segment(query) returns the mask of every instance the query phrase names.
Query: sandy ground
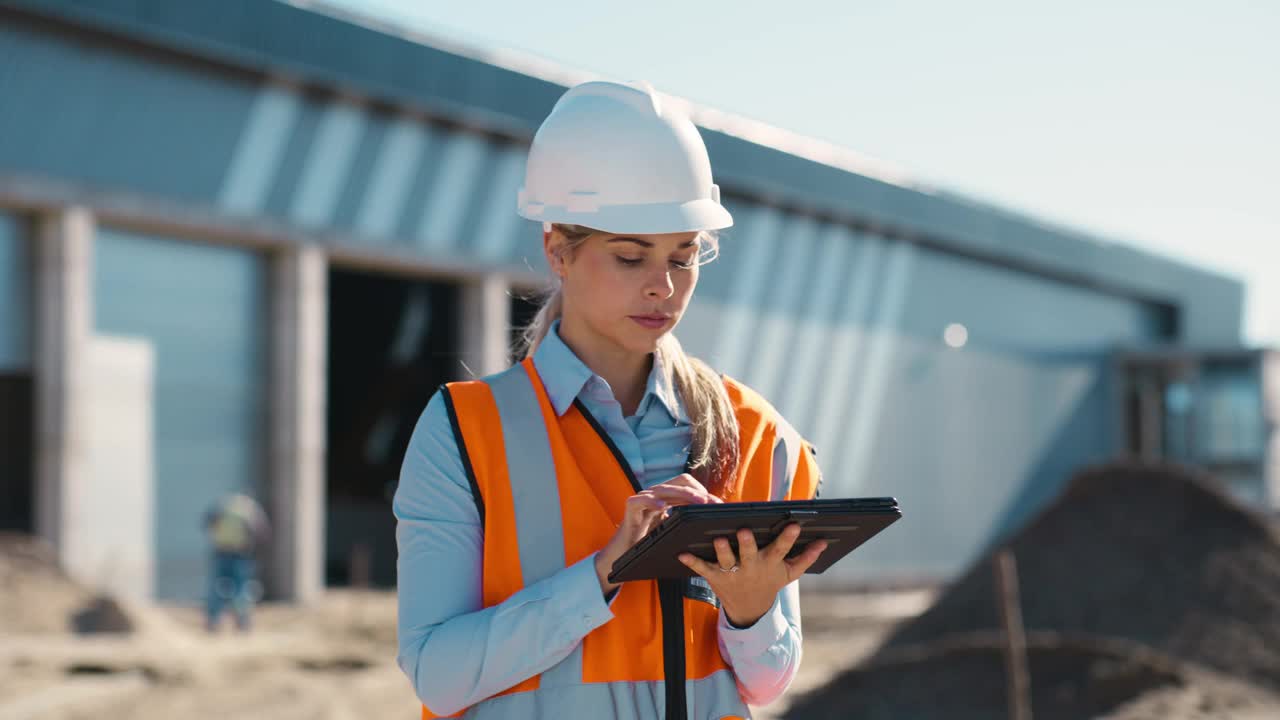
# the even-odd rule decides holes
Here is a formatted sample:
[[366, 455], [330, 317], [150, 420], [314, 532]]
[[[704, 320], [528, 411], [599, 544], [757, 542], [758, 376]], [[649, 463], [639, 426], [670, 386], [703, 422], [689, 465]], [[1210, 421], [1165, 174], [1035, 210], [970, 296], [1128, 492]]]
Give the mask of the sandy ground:
[[[103, 718], [133, 718], [137, 720], [239, 718], [354, 720], [418, 717], [417, 704], [408, 684], [394, 664], [395, 595], [382, 592], [333, 591], [313, 607], [264, 606], [258, 610], [255, 631], [245, 636], [228, 631], [212, 637], [203, 632], [198, 611], [186, 608], [126, 608], [139, 626], [134, 634], [81, 637], [65, 632], [7, 633], [0, 641], [0, 720], [99, 720]], [[932, 598], [926, 591], [867, 595], [808, 595], [805, 600], [806, 633], [805, 658], [792, 695], [822, 684], [840, 669], [872, 652], [891, 627], [904, 617], [920, 613]], [[757, 711], [756, 718], [778, 718], [786, 710], [787, 698]]]
[[[1030, 690], [1038, 719], [1185, 720], [1280, 718], [1280, 528], [1234, 503], [1210, 483], [1177, 470], [1119, 465], [1081, 474], [1056, 501], [1007, 543], [1018, 563], [1021, 615], [1027, 631]], [[197, 608], [128, 606], [114, 616], [133, 625], [132, 633], [76, 635], [71, 627], [113, 617], [89, 590], [63, 576], [48, 549], [27, 537], [0, 535], [0, 720], [299, 718], [330, 720], [417, 719], [419, 705], [394, 662], [396, 597], [392, 592], [332, 591], [309, 607], [270, 605], [258, 609], [252, 634], [207, 634]], [[787, 697], [754, 713], [761, 720], [826, 718], [988, 720], [1006, 715], [1004, 637], [998, 626], [990, 556], [942, 591], [802, 592], [805, 641], [802, 667]]]
[[44, 633], [6, 637], [0, 645], [0, 718], [67, 720], [83, 718], [290, 718], [355, 719], [417, 717], [414, 696], [394, 663], [395, 597], [389, 593], [334, 592], [312, 607], [264, 606], [257, 615], [257, 628], [246, 636], [228, 630], [212, 637], [203, 631], [198, 610], [185, 608], [132, 608], [129, 613], [140, 625], [134, 634], [79, 637], [66, 633]]
[[[99, 720], [103, 718], [211, 720], [215, 718], [355, 720], [418, 718], [417, 702], [394, 662], [395, 596], [385, 592], [332, 591], [310, 608], [264, 605], [257, 614], [255, 631], [245, 636], [229, 631], [211, 637], [203, 631], [198, 611], [187, 607], [125, 608], [138, 626], [133, 634], [84, 636], [44, 628], [31, 632], [7, 630], [0, 637], [0, 720]], [[773, 720], [784, 717], [791, 703], [809, 691], [823, 686], [847, 668], [872, 656], [894, 629], [924, 611], [935, 598], [929, 590], [878, 593], [804, 594], [805, 654], [800, 672], [787, 696], [772, 705], [755, 709], [756, 719]], [[1235, 718], [1249, 720], [1280, 717], [1280, 706], [1252, 702], [1224, 704], [1222, 691], [1206, 692], [1203, 682], [1153, 691], [1109, 714], [1110, 720]], [[847, 717], [860, 717], [853, 707]]]

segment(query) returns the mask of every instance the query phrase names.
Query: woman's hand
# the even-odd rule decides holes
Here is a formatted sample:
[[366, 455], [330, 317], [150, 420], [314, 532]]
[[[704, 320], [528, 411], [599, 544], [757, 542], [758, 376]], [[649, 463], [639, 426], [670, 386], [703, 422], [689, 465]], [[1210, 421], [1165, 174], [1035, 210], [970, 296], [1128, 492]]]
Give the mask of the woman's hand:
[[596, 554], [595, 567], [602, 591], [607, 595], [620, 585], [608, 582], [607, 577], [615, 561], [665, 518], [667, 507], [679, 505], [717, 503], [722, 502], [720, 498], [708, 492], [705, 487], [689, 474], [683, 474], [664, 483], [653, 486], [627, 499], [623, 520], [611, 540]]
[[818, 558], [828, 545], [824, 540], [815, 541], [798, 556], [790, 560], [786, 558], [800, 534], [800, 526], [794, 523], [787, 526], [779, 536], [765, 549], [758, 550], [752, 530], [744, 529], [737, 531], [739, 557], [735, 558], [729, 541], [722, 537], [714, 539], [718, 563], [710, 563], [689, 553], [681, 553], [679, 560], [704, 578], [719, 599], [729, 622], [738, 627], [749, 627], [770, 610], [778, 593], [788, 584], [799, 578]]

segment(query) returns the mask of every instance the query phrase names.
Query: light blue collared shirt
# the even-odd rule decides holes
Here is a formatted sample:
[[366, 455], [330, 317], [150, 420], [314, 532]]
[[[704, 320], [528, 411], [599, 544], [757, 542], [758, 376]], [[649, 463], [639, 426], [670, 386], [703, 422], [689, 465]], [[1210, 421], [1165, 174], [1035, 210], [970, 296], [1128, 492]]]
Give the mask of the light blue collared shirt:
[[[398, 663], [413, 684], [419, 698], [436, 714], [450, 714], [483, 700], [553, 666], [570, 654], [587, 634], [614, 617], [603, 596], [591, 556], [517, 592], [499, 605], [484, 609], [482, 599], [483, 530], [442, 397], [438, 392], [429, 402], [416, 427], [406, 453], [392, 509], [397, 519], [398, 569]], [[564, 413], [579, 398], [615, 443], [643, 488], [662, 483], [684, 472], [692, 431], [667, 370], [656, 357], [636, 414], [626, 418], [606, 381], [591, 371], [559, 337], [557, 322], [534, 354], [533, 362], [557, 414]], [[770, 611], [750, 628], [733, 628], [720, 613], [719, 635], [721, 655], [733, 669], [744, 698], [752, 704], [766, 704], [784, 693], [800, 663], [801, 641], [798, 589], [794, 582], [782, 591]]]

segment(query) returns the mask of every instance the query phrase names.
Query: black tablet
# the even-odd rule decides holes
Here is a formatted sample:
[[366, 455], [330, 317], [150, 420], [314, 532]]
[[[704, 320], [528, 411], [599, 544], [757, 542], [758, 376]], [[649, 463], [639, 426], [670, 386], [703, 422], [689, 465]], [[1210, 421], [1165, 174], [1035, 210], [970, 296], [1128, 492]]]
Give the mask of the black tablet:
[[829, 547], [807, 572], [819, 574], [902, 516], [895, 498], [873, 498], [731, 503], [677, 506], [671, 509], [666, 519], [616, 561], [608, 578], [611, 583], [645, 579], [690, 577], [696, 574], [677, 559], [679, 553], [688, 552], [711, 562], [717, 562], [713, 542], [716, 537], [728, 537], [736, 556], [738, 528], [752, 529], [758, 547], [764, 549], [789, 524], [798, 523], [803, 531], [787, 557], [799, 555], [812, 542], [824, 538]]

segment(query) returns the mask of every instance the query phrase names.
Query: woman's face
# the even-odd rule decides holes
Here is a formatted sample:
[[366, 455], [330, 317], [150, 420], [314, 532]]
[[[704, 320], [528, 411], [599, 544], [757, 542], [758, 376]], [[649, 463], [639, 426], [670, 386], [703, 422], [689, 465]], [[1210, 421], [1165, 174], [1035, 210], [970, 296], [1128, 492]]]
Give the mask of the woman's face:
[[565, 252], [564, 237], [558, 233], [550, 233], [544, 242], [552, 271], [562, 278], [565, 321], [583, 325], [595, 335], [626, 351], [649, 354], [655, 350], [661, 337], [672, 330], [682, 317], [697, 284], [699, 245], [698, 232], [649, 235], [619, 235], [600, 233], [588, 237], [573, 253]]

